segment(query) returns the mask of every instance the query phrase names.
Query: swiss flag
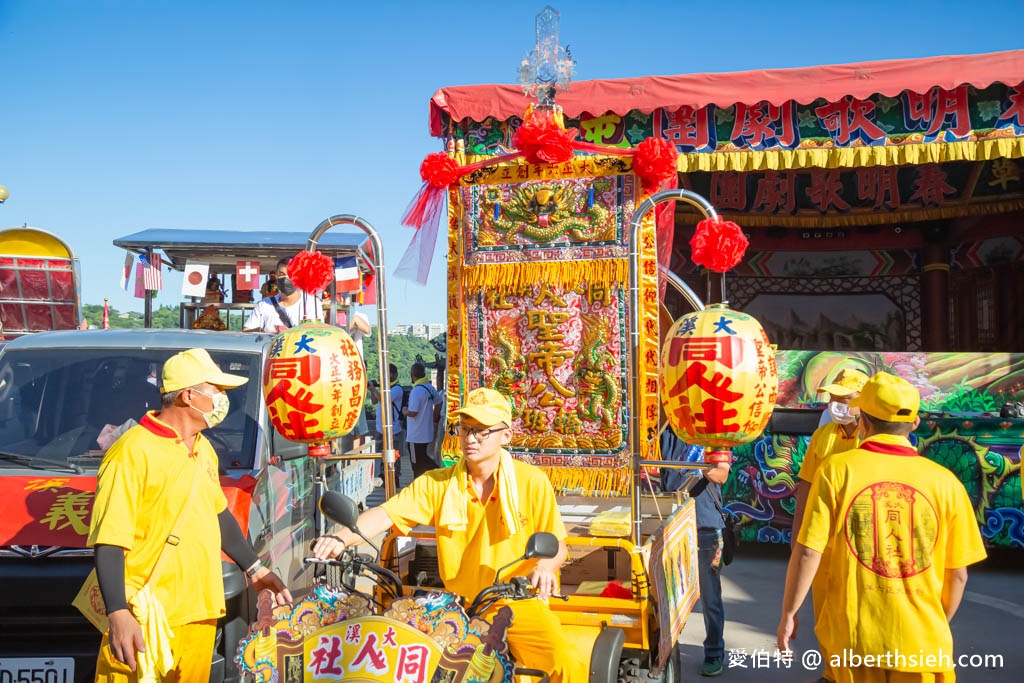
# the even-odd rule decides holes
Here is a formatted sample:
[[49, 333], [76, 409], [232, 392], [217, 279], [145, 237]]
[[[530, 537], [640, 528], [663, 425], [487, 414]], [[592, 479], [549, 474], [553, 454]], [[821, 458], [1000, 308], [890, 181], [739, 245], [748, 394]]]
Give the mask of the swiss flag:
[[259, 289], [260, 262], [256, 261], [249, 261], [243, 260], [236, 263], [236, 280], [235, 289], [240, 290], [255, 290]]

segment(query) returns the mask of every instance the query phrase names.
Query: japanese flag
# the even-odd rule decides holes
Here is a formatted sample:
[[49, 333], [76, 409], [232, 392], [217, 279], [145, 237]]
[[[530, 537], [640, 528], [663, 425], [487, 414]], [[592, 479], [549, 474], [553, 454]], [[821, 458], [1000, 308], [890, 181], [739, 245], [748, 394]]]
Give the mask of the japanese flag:
[[203, 263], [198, 263], [190, 260], [186, 262], [182, 284], [182, 296], [191, 297], [204, 297], [206, 292], [206, 284], [209, 272], [209, 264]]
[[358, 292], [361, 288], [361, 281], [359, 271], [355, 257], [340, 257], [335, 259], [335, 270], [336, 292]]
[[260, 262], [256, 261], [249, 261], [243, 260], [236, 263], [236, 280], [235, 289], [240, 290], [255, 290], [259, 289]]

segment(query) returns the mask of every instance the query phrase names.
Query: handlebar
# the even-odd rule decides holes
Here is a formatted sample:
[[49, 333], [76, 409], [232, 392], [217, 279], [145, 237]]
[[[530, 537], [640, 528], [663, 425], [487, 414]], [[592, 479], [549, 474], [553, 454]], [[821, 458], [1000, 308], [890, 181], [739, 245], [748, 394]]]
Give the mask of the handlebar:
[[400, 578], [392, 571], [369, 560], [368, 556], [346, 549], [339, 559], [321, 559], [310, 557], [304, 558], [304, 564], [311, 565], [334, 566], [339, 567], [356, 575], [362, 574], [365, 570], [371, 574], [369, 578], [394, 598], [400, 598], [404, 592]]
[[[528, 599], [536, 596], [536, 592], [527, 577], [518, 576], [512, 578], [507, 582], [493, 584], [483, 589], [476, 597], [466, 611], [470, 619], [483, 613], [498, 601], [503, 599], [518, 600]], [[568, 596], [553, 593], [550, 597], [564, 601], [568, 601]]]

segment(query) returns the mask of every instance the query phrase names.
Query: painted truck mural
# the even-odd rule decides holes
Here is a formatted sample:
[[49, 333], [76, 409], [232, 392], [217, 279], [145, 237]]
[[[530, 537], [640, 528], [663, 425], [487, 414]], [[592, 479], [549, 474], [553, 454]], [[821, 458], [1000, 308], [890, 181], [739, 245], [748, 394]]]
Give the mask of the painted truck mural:
[[983, 536], [989, 547], [1024, 549], [1024, 511], [1022, 507], [1021, 462], [1024, 449], [1024, 419], [1000, 418], [1000, 409], [1006, 402], [1024, 400], [1024, 353], [934, 353], [880, 352], [846, 353], [805, 351], [779, 351], [776, 356], [780, 381], [777, 414], [761, 439], [734, 450], [733, 474], [725, 487], [726, 509], [740, 517], [741, 538], [746, 541], [789, 543], [798, 472], [822, 407], [816, 389], [830, 382], [842, 367], [852, 367], [870, 375], [881, 370], [896, 374], [916, 385], [922, 394], [921, 423], [912, 438], [923, 455], [949, 468], [962, 480], [973, 503]]

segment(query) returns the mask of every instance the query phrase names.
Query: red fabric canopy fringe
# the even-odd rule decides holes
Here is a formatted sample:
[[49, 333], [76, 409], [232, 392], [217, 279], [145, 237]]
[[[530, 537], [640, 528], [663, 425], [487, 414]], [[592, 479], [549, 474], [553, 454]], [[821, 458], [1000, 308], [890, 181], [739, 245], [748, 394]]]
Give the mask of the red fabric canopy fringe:
[[[906, 90], [922, 94], [936, 86], [949, 90], [966, 83], [982, 89], [996, 82], [1014, 86], [1024, 81], [1024, 49], [983, 54], [865, 62], [849, 64], [711, 74], [696, 74], [582, 81], [572, 83], [570, 90], [557, 96], [566, 117], [577, 119], [584, 113], [597, 116], [610, 112], [621, 115], [633, 110], [648, 113], [660, 108], [675, 110], [682, 106], [701, 108], [711, 103], [724, 108], [740, 102], [752, 105], [765, 101], [778, 106], [792, 99], [805, 105], [819, 98], [833, 103], [848, 95], [862, 100], [876, 93], [893, 97]], [[430, 134], [438, 137], [445, 134], [442, 113], [457, 121], [468, 119], [480, 122], [491, 116], [501, 120], [520, 115], [532, 102], [519, 85], [478, 85], [441, 88], [430, 101]]]

